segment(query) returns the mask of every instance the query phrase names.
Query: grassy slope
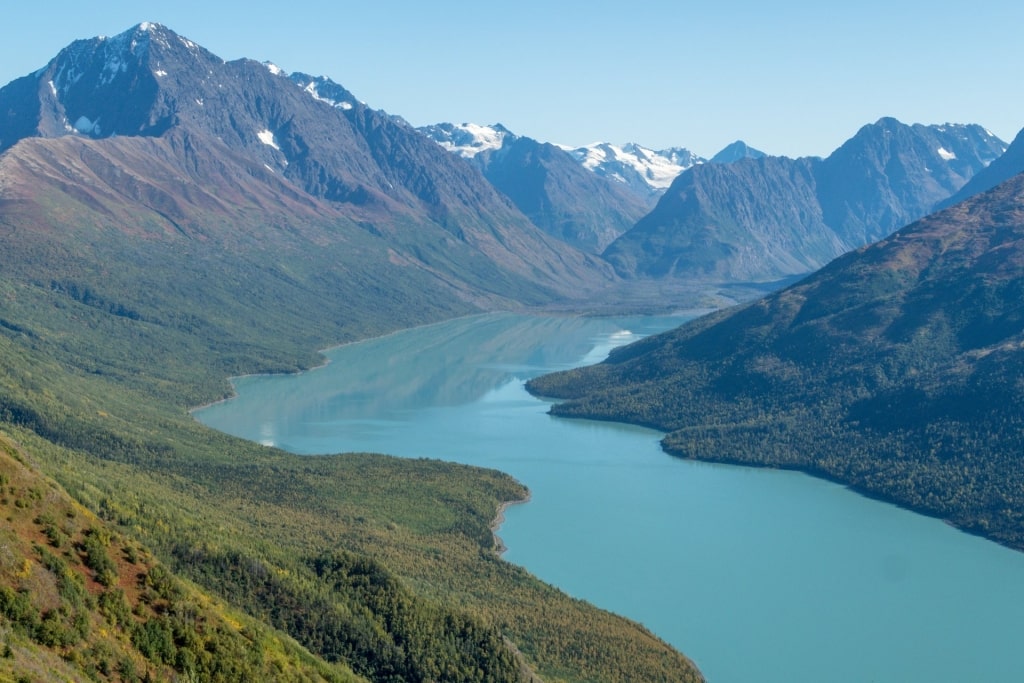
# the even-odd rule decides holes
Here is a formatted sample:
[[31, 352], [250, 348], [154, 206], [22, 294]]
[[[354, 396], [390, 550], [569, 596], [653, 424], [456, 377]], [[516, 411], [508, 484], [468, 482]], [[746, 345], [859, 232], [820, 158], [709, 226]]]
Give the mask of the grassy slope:
[[[500, 503], [523, 496], [523, 488], [504, 475], [454, 465], [371, 456], [301, 458], [221, 435], [194, 423], [185, 409], [226, 395], [228, 376], [247, 372], [295, 370], [317, 362], [313, 348], [472, 310], [463, 300], [444, 295], [423, 276], [369, 262], [364, 269], [342, 273], [330, 269], [331, 247], [315, 253], [245, 247], [222, 253], [200, 243], [105, 239], [102, 227], [81, 226], [58, 241], [11, 229], [2, 234], [8, 265], [0, 279], [0, 420], [45, 471], [92, 511], [150, 549], [168, 566], [257, 618], [282, 629], [324, 659], [341, 658], [374, 680], [400, 675], [463, 680], [503, 680], [523, 668], [497, 636], [508, 636], [545, 680], [697, 680], [699, 675], [687, 660], [636, 625], [573, 600], [494, 557], [489, 525]], [[316, 606], [308, 620], [296, 618], [309, 605]]]
[[298, 681], [356, 682], [362, 680], [342, 664], [327, 665], [291, 639], [170, 574], [157, 558], [68, 496], [66, 492], [34, 466], [27, 451], [10, 435], [0, 432], [0, 510], [6, 522], [1, 532], [4, 551], [0, 561], [0, 612], [3, 616], [0, 679], [37, 682], [56, 681], [170, 679], [179, 673], [203, 680], [275, 679]]

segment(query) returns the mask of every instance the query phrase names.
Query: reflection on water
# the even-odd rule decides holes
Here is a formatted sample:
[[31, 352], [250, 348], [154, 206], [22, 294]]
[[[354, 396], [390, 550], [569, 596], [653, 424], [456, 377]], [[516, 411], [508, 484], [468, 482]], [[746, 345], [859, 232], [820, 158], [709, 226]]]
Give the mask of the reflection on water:
[[[524, 380], [542, 373], [578, 365], [582, 357], [587, 363], [600, 362], [612, 348], [681, 323], [683, 317], [595, 318], [495, 314], [449, 321], [325, 351], [329, 365], [298, 376], [250, 376], [235, 380], [238, 396], [226, 403], [214, 405], [197, 412], [197, 418], [220, 429], [269, 445], [288, 447], [319, 426], [330, 425], [340, 440], [345, 436], [337, 431], [345, 422], [356, 440], [391, 428], [412, 410], [470, 404], [512, 379]], [[250, 425], [259, 423], [259, 435], [251, 435]]]

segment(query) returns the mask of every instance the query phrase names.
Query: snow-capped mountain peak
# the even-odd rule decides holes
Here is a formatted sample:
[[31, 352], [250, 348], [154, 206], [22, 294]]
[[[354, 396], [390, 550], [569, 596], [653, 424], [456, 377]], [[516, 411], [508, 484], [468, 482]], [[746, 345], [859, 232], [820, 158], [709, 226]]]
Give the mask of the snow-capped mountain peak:
[[[705, 160], [687, 149], [674, 147], [662, 150], [654, 150], [635, 143], [615, 145], [603, 141], [576, 148], [560, 144], [554, 145], [568, 153], [588, 171], [622, 184], [641, 197], [648, 197], [662, 193], [681, 172]], [[447, 150], [466, 158], [472, 158], [482, 153], [500, 149], [508, 143], [521, 139], [500, 124], [491, 125], [439, 123], [417, 129]]]
[[663, 150], [653, 150], [635, 143], [627, 143], [620, 146], [604, 142], [600, 142], [576, 148], [562, 147], [575, 157], [586, 168], [599, 175], [605, 176], [632, 187], [636, 190], [655, 193], [664, 191], [680, 173], [697, 164], [704, 163], [704, 159], [684, 148], [671, 148]]
[[449, 123], [441, 123], [419, 128], [420, 132], [426, 135], [447, 150], [466, 158], [471, 158], [485, 151], [501, 149], [506, 139], [513, 139], [517, 137], [501, 124], [495, 124], [488, 126], [470, 123], [455, 124]]

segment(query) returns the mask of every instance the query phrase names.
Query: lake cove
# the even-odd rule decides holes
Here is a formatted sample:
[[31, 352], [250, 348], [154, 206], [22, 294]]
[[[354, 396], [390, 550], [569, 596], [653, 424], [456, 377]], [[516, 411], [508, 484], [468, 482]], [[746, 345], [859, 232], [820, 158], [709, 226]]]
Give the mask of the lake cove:
[[587, 318], [496, 314], [449, 321], [329, 350], [327, 366], [299, 375], [237, 378], [237, 398], [195, 411], [201, 422], [226, 432], [302, 454], [367, 451], [450, 460], [507, 471], [531, 488], [531, 502], [507, 508], [500, 535], [508, 549], [504, 556], [570, 594], [640, 622], [695, 660], [711, 683], [865, 683], [1013, 682], [1024, 680], [1024, 659], [1018, 655], [1020, 634], [1024, 632], [1024, 554], [960, 532], [940, 522], [853, 493], [838, 485], [797, 473], [690, 462], [668, 456], [658, 447], [659, 433], [632, 426], [551, 418], [546, 403], [526, 394], [524, 381], [539, 374], [600, 361], [611, 348], [684, 322], [685, 318]]

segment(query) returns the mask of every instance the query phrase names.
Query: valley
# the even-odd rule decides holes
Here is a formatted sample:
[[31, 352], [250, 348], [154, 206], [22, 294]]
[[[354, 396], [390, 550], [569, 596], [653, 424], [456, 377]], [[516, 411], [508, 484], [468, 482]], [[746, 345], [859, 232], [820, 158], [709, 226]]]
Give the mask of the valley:
[[[637, 622], [597, 609], [498, 557], [490, 524], [500, 508], [529, 494], [523, 484], [485, 464], [455, 464], [440, 451], [413, 460], [364, 453], [295, 455], [270, 438], [251, 442], [196, 423], [189, 410], [232, 396], [231, 377], [311, 370], [323, 363], [322, 349], [484, 314], [598, 315], [723, 310], [617, 351], [601, 366], [530, 379], [531, 391], [567, 399], [553, 414], [639, 423], [665, 431], [664, 448], [678, 456], [808, 471], [939, 518], [1014, 548], [1021, 547], [1018, 418], [1020, 151], [976, 124], [908, 125], [886, 117], [864, 127], [826, 159], [771, 157], [738, 141], [707, 160], [679, 146], [657, 151], [632, 143], [572, 147], [533, 140], [503, 127], [438, 124], [442, 139], [361, 101], [337, 82], [250, 59], [225, 60], [165, 26], [144, 22], [116, 36], [75, 40], [41, 68], [0, 88], [0, 439], [8, 521], [0, 572], [0, 676], [16, 680], [701, 681], [704, 676], [686, 655]], [[456, 373], [471, 370], [466, 350], [451, 357]]]
[[[565, 366], [600, 362], [609, 350], [685, 322], [694, 312], [674, 317], [564, 317], [490, 313], [431, 325], [325, 351], [330, 363], [308, 374], [237, 378], [235, 399], [195, 412], [198, 420], [220, 431], [308, 456], [343, 451], [380, 451], [410, 458], [433, 457], [507, 472], [530, 489], [530, 502], [507, 509], [499, 534], [507, 549], [502, 556], [576, 597], [637, 621], [693, 659], [708, 680], [731, 683], [754, 680], [776, 683], [879, 680], [1013, 679], [1024, 672], [1016, 657], [1015, 637], [1024, 623], [1018, 609], [1024, 554], [958, 531], [943, 522], [861, 496], [841, 486], [796, 472], [712, 464], [669, 456], [658, 446], [663, 433], [616, 423], [550, 418], [550, 404], [527, 395], [523, 381]], [[517, 608], [494, 595], [500, 613], [513, 614]], [[909, 633], [928, 650], [907, 646]], [[537, 645], [517, 639], [524, 651], [532, 652]]]

